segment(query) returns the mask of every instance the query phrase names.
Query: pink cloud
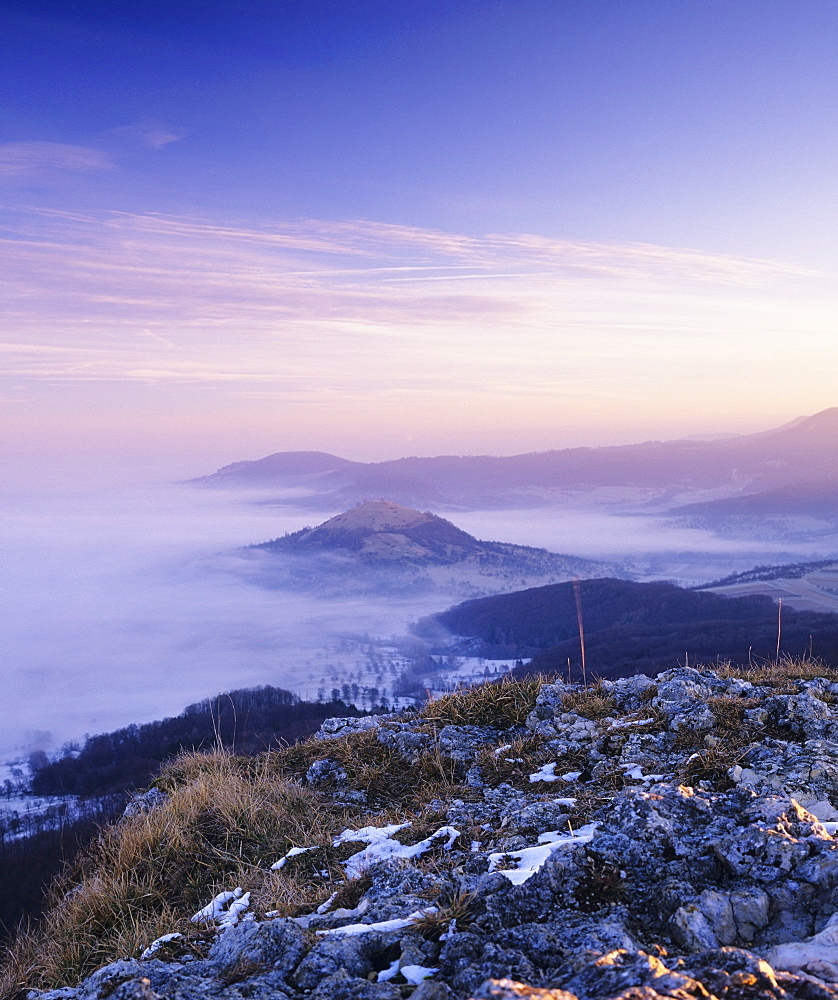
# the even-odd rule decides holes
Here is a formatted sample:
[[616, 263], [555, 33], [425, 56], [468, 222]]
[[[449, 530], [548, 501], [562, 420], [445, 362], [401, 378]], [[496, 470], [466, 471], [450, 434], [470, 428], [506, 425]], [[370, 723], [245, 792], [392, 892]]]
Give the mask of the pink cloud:
[[40, 141], [14, 142], [0, 144], [0, 178], [9, 178], [22, 177], [47, 170], [80, 171], [111, 169], [114, 165], [113, 161], [102, 151], [82, 146]]

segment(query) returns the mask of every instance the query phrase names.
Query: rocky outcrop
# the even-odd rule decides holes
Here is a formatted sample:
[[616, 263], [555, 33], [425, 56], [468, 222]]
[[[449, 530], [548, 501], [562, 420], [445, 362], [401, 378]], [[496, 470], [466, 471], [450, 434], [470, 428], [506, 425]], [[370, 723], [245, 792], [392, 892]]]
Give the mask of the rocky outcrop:
[[[191, 1000], [196, 997], [264, 1000], [465, 1000], [612, 1000], [708, 1000], [838, 1000], [838, 847], [833, 819], [838, 813], [838, 685], [826, 679], [771, 685], [683, 667], [660, 675], [605, 682], [592, 690], [558, 683], [543, 686], [524, 726], [436, 725], [423, 716], [378, 719], [373, 737], [403, 769], [417, 774], [430, 755], [450, 777], [454, 793], [395, 823], [375, 816], [375, 789], [354, 787], [351, 767], [335, 758], [334, 739], [360, 721], [329, 722], [315, 745], [319, 756], [296, 777], [339, 804], [356, 803], [358, 823], [321, 848], [338, 852], [348, 883], [356, 887], [354, 906], [335, 907], [333, 895], [311, 912], [289, 916], [250, 913], [240, 892], [204, 911], [216, 934], [204, 949], [176, 934], [151, 944], [142, 957], [113, 962], [74, 988], [29, 995], [34, 1000]], [[293, 870], [313, 845], [300, 845], [273, 867]], [[356, 739], [372, 739], [367, 719]]]

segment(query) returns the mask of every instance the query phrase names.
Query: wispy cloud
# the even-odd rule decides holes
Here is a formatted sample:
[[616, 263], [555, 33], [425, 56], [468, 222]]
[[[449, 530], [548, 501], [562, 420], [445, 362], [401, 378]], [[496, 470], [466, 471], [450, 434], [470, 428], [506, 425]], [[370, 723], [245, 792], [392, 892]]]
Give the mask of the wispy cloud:
[[560, 241], [525, 234], [512, 237], [496, 236], [488, 238], [499, 247], [511, 251], [518, 250], [531, 261], [560, 263], [572, 268], [609, 274], [636, 273], [659, 277], [664, 275], [681, 276], [694, 280], [736, 284], [757, 284], [773, 277], [786, 277], [814, 276], [817, 272], [789, 262], [709, 253], [687, 248], [677, 248], [638, 243], [614, 245]]
[[150, 121], [142, 121], [111, 129], [111, 134], [121, 136], [154, 150], [158, 150], [168, 145], [179, 141], [185, 137], [187, 133], [183, 130], [174, 130], [169, 127], [158, 122]]
[[742, 378], [777, 389], [806, 380], [805, 366], [820, 358], [808, 381], [813, 393], [831, 393], [825, 373], [834, 369], [832, 319], [837, 298], [832, 278], [788, 263], [644, 244], [612, 245], [555, 240], [529, 234], [463, 235], [366, 221], [308, 221], [256, 226], [212, 219], [114, 212], [102, 215], [36, 210], [8, 216], [0, 237], [0, 283], [7, 348], [4, 371], [23, 385], [61, 388], [61, 393], [110, 393], [108, 407], [120, 407], [120, 387], [167, 387], [168, 398], [208, 389], [200, 402], [209, 416], [222, 398], [239, 400], [244, 413], [249, 400], [318, 400], [338, 417], [341, 408], [383, 398], [437, 413], [468, 405], [490, 417], [500, 404], [523, 414], [529, 406], [542, 422], [556, 419], [558, 401], [601, 410], [606, 399], [627, 398], [634, 407], [654, 398], [685, 407], [740, 395]]
[[79, 171], [106, 170], [112, 168], [114, 164], [110, 157], [102, 151], [83, 146], [41, 141], [0, 143], [0, 179], [21, 177], [45, 171]]
[[817, 273], [792, 262], [709, 253], [694, 249], [640, 244], [608, 244], [550, 239], [532, 234], [468, 236], [364, 220], [337, 222], [309, 220], [273, 226], [232, 226], [199, 219], [188, 219], [154, 214], [138, 215], [115, 213], [104, 221], [104, 225], [172, 237], [197, 238], [220, 242], [307, 251], [373, 259], [387, 257], [395, 269], [398, 261], [409, 260], [422, 280], [435, 277], [427, 272], [444, 266], [447, 276], [459, 277], [450, 269], [483, 267], [487, 274], [500, 269], [545, 267], [601, 275], [636, 275], [654, 278], [676, 277], [735, 284], [755, 284], [777, 276], [798, 277]]

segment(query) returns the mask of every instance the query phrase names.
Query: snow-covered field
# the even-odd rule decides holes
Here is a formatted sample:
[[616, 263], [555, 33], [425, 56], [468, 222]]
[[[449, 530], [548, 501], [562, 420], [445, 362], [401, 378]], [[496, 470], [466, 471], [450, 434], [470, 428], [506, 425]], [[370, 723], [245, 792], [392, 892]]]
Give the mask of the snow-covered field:
[[75, 796], [49, 797], [16, 795], [0, 797], [0, 842], [25, 838], [45, 830], [55, 830], [87, 817], [98, 815], [98, 808], [102, 800], [92, 798], [84, 800]]

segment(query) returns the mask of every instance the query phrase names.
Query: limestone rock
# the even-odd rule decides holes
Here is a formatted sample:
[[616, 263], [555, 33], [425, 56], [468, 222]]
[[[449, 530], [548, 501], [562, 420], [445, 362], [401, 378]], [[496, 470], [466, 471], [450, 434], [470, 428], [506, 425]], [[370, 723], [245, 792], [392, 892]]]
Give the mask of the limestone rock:
[[794, 972], [802, 972], [832, 983], [838, 983], [838, 914], [835, 914], [820, 932], [802, 941], [793, 941], [778, 945], [768, 950], [764, 955], [767, 961], [779, 969]]
[[[577, 685], [544, 684], [524, 727], [434, 724], [416, 715], [325, 720], [318, 735], [323, 753], [309, 755], [296, 778], [340, 806], [352, 802], [357, 828], [393, 825], [405, 845], [415, 844], [446, 823], [460, 832], [449, 844], [409, 857], [371, 856], [353, 903], [332, 909], [330, 903], [295, 916], [246, 920], [218, 934], [204, 958], [182, 948], [110, 963], [72, 988], [30, 994], [36, 1000], [469, 1000], [838, 1000], [838, 842], [831, 834], [838, 810], [838, 683], [820, 677], [774, 689], [701, 669], [678, 667], [654, 679], [643, 676], [604, 682], [594, 694], [609, 697], [607, 718], [584, 716], [586, 692]], [[364, 813], [365, 791], [353, 786], [353, 768], [330, 757], [328, 740], [368, 731], [408, 775], [441, 764], [450, 787], [414, 814]], [[529, 782], [528, 775], [551, 763], [558, 782]], [[323, 899], [345, 886], [325, 870]], [[504, 749], [520, 738], [524, 748], [517, 763]], [[331, 865], [338, 845], [318, 843]], [[146, 794], [138, 808], [156, 808], [160, 798]], [[569, 692], [576, 710], [565, 710]]]

